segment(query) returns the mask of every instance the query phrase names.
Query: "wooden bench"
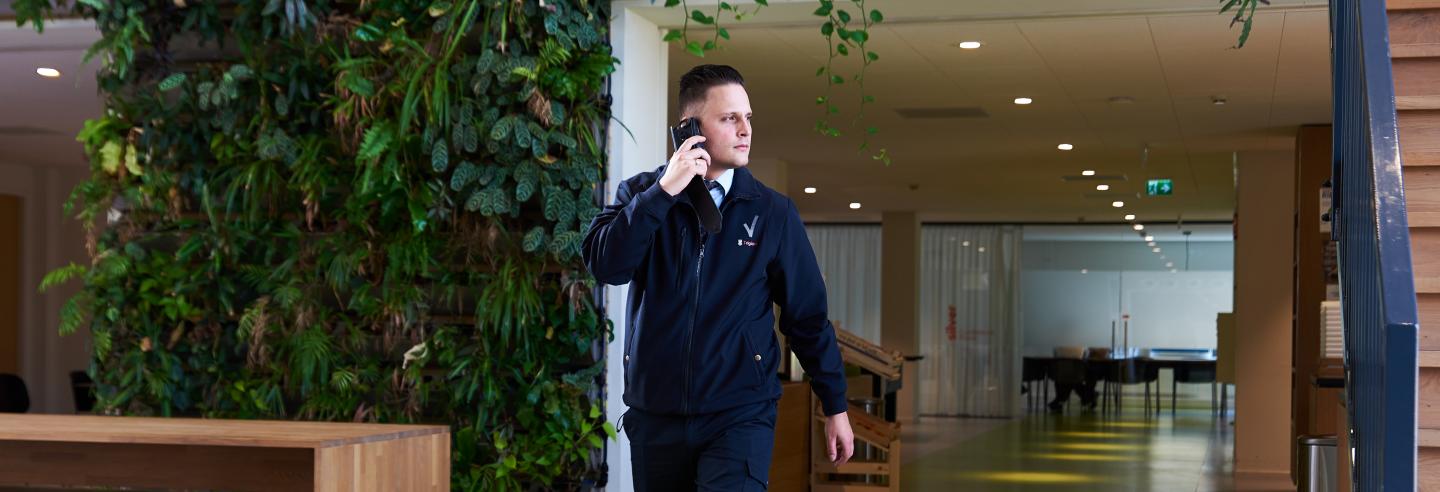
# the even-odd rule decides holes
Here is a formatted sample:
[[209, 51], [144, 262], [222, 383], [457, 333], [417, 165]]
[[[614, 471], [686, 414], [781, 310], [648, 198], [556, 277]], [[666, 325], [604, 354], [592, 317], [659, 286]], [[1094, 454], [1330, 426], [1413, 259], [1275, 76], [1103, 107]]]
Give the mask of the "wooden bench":
[[291, 490], [340, 491], [447, 491], [450, 483], [450, 435], [446, 426], [342, 423], [48, 415], [0, 414], [0, 486], [93, 486], [272, 491]]

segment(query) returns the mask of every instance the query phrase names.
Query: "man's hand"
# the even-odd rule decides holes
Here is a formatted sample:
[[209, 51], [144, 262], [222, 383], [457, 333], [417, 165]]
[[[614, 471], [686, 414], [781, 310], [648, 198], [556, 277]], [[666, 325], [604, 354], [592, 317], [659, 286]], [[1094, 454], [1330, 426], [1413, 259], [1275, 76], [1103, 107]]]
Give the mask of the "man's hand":
[[846, 411], [838, 414], [826, 417], [824, 426], [826, 439], [827, 455], [833, 464], [837, 466], [845, 464], [852, 456], [854, 451], [853, 432]]
[[662, 189], [671, 196], [675, 196], [683, 191], [696, 175], [704, 178], [711, 158], [704, 148], [694, 148], [695, 144], [705, 141], [705, 137], [697, 135], [684, 141], [670, 159], [665, 173], [660, 179], [659, 183]]

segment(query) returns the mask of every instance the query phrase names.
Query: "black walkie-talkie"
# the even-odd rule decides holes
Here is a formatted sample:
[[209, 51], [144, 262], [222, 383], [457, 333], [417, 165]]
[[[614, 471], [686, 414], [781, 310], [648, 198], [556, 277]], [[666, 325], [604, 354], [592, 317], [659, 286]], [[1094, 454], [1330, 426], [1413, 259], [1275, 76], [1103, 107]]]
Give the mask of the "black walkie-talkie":
[[[705, 185], [703, 178], [698, 175], [694, 177], [684, 190], [696, 211], [701, 224], [710, 234], [717, 234], [721, 231], [722, 217]], [[673, 148], [677, 151], [682, 144], [690, 138], [701, 134], [698, 119], [691, 117], [684, 120], [678, 125], [670, 129]], [[704, 142], [695, 143], [694, 148], [704, 148]]]

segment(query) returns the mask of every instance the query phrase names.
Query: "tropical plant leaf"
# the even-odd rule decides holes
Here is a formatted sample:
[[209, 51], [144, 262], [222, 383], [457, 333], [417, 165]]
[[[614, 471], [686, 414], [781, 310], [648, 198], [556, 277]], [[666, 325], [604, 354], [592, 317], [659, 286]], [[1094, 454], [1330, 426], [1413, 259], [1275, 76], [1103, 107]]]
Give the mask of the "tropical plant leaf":
[[160, 91], [171, 91], [181, 86], [185, 81], [187, 77], [185, 73], [176, 72], [168, 76], [157, 85]]
[[523, 238], [523, 250], [527, 252], [535, 252], [541, 249], [546, 243], [545, 228], [538, 226], [531, 229]]
[[393, 129], [387, 122], [375, 125], [365, 132], [364, 138], [357, 155], [357, 159], [361, 161], [373, 161], [379, 158], [383, 153], [387, 151], [393, 136]]
[[513, 122], [512, 117], [506, 116], [497, 121], [492, 128], [490, 135], [490, 139], [494, 141], [504, 140], [510, 133]]
[[461, 191], [466, 185], [477, 180], [479, 176], [479, 168], [468, 161], [462, 161], [461, 163], [452, 174], [450, 184], [451, 191]]
[[444, 139], [440, 139], [435, 142], [431, 153], [431, 161], [432, 169], [437, 173], [444, 173], [449, 167], [449, 153], [448, 148]]
[[86, 314], [85, 303], [81, 302], [85, 297], [77, 296], [67, 300], [61, 309], [60, 316], [60, 325], [58, 330], [61, 335], [70, 335], [76, 332], [79, 328], [84, 323], [87, 316]]
[[40, 292], [44, 292], [54, 287], [68, 282], [73, 279], [84, 275], [89, 269], [70, 261], [69, 264], [51, 271], [43, 277], [39, 290]]

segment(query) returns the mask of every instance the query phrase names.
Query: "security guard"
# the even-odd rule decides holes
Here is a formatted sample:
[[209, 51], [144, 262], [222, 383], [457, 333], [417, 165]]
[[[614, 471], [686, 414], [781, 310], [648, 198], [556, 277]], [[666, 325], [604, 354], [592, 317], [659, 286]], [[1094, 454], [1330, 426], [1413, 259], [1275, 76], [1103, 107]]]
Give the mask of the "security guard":
[[[847, 415], [846, 384], [835, 334], [828, 318], [825, 290], [815, 256], [793, 201], [764, 186], [747, 169], [752, 141], [751, 108], [742, 76], [730, 66], [700, 65], [680, 78], [679, 103], [683, 118], [698, 118], [702, 134], [685, 141], [662, 168], [632, 177], [619, 184], [615, 202], [595, 217], [582, 247], [590, 273], [607, 285], [631, 284], [624, 341], [625, 403], [630, 407], [621, 424], [630, 441], [635, 485], [637, 491], [755, 491], [767, 489], [778, 401], [783, 391], [777, 373], [782, 354], [774, 334], [774, 304], [779, 304], [780, 328], [808, 375], [825, 415], [825, 440], [831, 461], [843, 465], [853, 453], [853, 435]], [[694, 206], [682, 191], [696, 175], [703, 177], [723, 220], [721, 232], [712, 235], [700, 225]]]

